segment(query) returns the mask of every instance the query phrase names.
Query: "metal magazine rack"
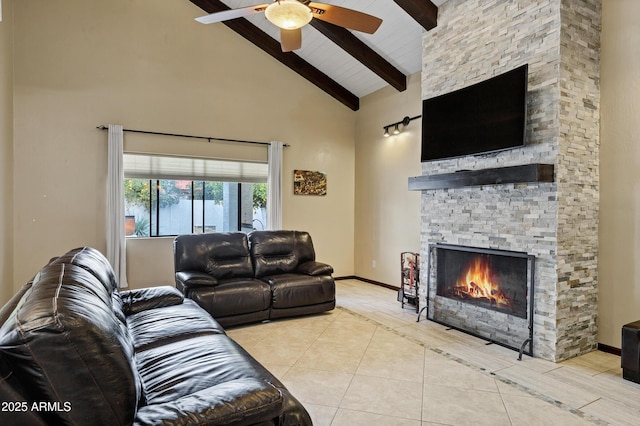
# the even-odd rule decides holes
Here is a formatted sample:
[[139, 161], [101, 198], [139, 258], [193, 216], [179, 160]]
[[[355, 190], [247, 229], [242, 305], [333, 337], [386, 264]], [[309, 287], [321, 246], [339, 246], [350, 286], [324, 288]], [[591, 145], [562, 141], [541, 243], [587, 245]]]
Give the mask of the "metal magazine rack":
[[400, 257], [401, 269], [401, 286], [399, 291], [398, 298], [402, 305], [402, 309], [407, 304], [415, 307], [416, 313], [419, 311], [419, 296], [420, 274], [420, 256], [418, 253], [410, 252], [402, 252]]

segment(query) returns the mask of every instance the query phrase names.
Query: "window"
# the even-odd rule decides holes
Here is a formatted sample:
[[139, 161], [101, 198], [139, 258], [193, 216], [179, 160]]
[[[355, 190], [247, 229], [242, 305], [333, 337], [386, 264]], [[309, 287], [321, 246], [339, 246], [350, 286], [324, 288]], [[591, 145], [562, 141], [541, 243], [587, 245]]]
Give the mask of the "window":
[[175, 157], [165, 157], [135, 154], [124, 154], [125, 179], [124, 183], [125, 205], [125, 235], [130, 236], [153, 237], [194, 233], [239, 231], [248, 232], [254, 229], [265, 229], [267, 189], [266, 181], [267, 165], [263, 163], [254, 163]]

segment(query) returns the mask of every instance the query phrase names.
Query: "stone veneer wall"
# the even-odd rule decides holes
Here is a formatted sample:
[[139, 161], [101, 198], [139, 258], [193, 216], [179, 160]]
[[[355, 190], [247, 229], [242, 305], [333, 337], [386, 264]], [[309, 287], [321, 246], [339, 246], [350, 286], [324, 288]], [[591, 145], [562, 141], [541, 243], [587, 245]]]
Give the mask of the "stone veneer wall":
[[439, 7], [438, 26], [423, 35], [422, 98], [427, 99], [483, 80], [529, 63], [527, 136], [525, 147], [483, 156], [474, 156], [423, 163], [422, 175], [446, 173], [464, 169], [481, 169], [533, 163], [550, 163], [555, 165], [556, 179], [554, 183], [502, 185], [428, 191], [422, 192], [422, 211], [421, 242], [423, 282], [427, 282], [427, 248], [430, 243], [444, 243], [527, 252], [536, 256], [534, 335], [534, 356], [557, 361], [596, 349], [598, 188], [600, 0], [450, 0]]

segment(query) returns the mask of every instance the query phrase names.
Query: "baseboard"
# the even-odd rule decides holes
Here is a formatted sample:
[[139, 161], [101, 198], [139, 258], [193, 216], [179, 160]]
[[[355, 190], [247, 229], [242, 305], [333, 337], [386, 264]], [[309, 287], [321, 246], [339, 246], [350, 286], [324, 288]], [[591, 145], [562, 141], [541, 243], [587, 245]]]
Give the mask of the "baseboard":
[[355, 279], [359, 279], [355, 276], [343, 276], [339, 277], [334, 277], [335, 282], [336, 281], [342, 280]]
[[365, 282], [371, 284], [379, 286], [393, 290], [399, 290], [400, 288], [399, 286], [395, 286], [388, 284], [369, 279], [356, 276], [347, 276], [343, 277], [334, 277], [334, 280], [340, 280], [353, 279]]
[[599, 350], [606, 353], [615, 354], [613, 355], [621, 356], [621, 349], [611, 346], [599, 343], [598, 344], [598, 350]]

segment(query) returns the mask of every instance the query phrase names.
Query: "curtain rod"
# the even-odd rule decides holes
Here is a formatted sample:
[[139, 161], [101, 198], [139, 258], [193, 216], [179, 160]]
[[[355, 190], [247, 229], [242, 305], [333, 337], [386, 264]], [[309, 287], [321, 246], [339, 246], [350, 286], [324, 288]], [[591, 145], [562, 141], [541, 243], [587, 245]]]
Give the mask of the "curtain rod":
[[[198, 136], [179, 134], [168, 133], [148, 131], [137, 130], [127, 129], [123, 129], [123, 132], [139, 133], [156, 135], [188, 138], [208, 140], [210, 143], [212, 140], [219, 141], [231, 142], [262, 145], [270, 146], [269, 142], [252, 141], [244, 140], [222, 138], [212, 137]], [[101, 125], [96, 127], [97, 129], [102, 130], [108, 130], [108, 126]], [[288, 144], [284, 144], [285, 148], [289, 146]]]

